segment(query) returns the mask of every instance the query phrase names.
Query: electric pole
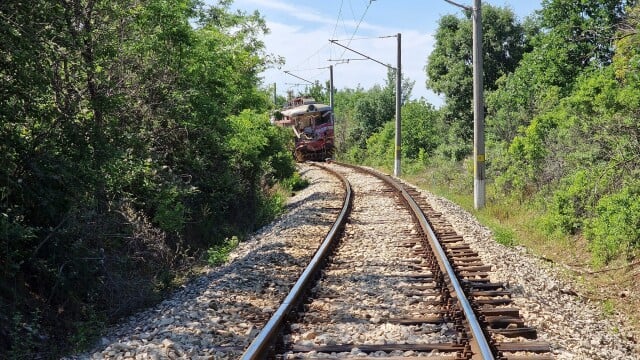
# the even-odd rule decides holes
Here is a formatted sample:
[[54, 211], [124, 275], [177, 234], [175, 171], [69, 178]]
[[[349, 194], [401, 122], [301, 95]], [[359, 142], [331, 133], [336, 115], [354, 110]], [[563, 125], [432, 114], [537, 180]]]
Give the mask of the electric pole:
[[474, 0], [473, 13], [473, 81], [474, 105], [474, 205], [475, 209], [481, 209], [485, 207], [485, 156], [484, 133], [484, 110], [483, 87], [483, 68], [482, 35], [481, 0]]
[[485, 172], [485, 155], [484, 132], [484, 114], [483, 81], [482, 24], [481, 13], [481, 0], [473, 0], [473, 7], [465, 6], [450, 0], [443, 0], [453, 5], [472, 12], [472, 20], [473, 62], [473, 102], [474, 124], [474, 208], [478, 210], [485, 207], [485, 189], [486, 185]]
[[396, 104], [395, 139], [395, 146], [394, 169], [394, 176], [399, 177], [401, 176], [401, 98], [402, 94], [401, 85], [402, 78], [401, 71], [401, 33], [397, 33], [397, 57], [396, 80]]
[[332, 109], [332, 110], [335, 114], [334, 103], [334, 92], [333, 73], [333, 65], [330, 65], [329, 68], [330, 75], [329, 88], [329, 100], [330, 104], [329, 104]]
[[274, 105], [278, 106], [277, 105], [277, 86], [275, 82], [273, 84], [273, 99]]

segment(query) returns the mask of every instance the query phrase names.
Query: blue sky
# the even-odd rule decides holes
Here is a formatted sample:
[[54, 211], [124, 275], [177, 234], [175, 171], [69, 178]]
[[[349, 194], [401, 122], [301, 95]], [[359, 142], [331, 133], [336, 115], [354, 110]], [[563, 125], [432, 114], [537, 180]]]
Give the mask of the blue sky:
[[[251, 12], [258, 10], [266, 20], [271, 33], [264, 37], [267, 52], [284, 57], [287, 63], [280, 69], [269, 69], [263, 75], [265, 84], [277, 83], [278, 94], [285, 95], [288, 88], [296, 92], [304, 90], [303, 81], [286, 74], [285, 70], [307, 80], [324, 82], [329, 79], [328, 65], [334, 64], [334, 84], [337, 89], [354, 88], [359, 85], [366, 89], [376, 84], [384, 84], [386, 77], [386, 67], [371, 61], [351, 60], [347, 63], [330, 62], [329, 59], [357, 59], [362, 57], [329, 42], [329, 39], [341, 39], [340, 43], [359, 51], [383, 63], [395, 66], [397, 42], [395, 37], [383, 38], [402, 33], [402, 75], [415, 81], [412, 98], [423, 97], [438, 107], [443, 101], [426, 88], [424, 67], [434, 44], [434, 36], [440, 16], [448, 14], [462, 14], [460, 9], [442, 0], [235, 0], [233, 7]], [[540, 0], [494, 0], [481, 3], [510, 7], [521, 20], [540, 8]], [[460, 4], [471, 5], [473, 0], [457, 0]]]

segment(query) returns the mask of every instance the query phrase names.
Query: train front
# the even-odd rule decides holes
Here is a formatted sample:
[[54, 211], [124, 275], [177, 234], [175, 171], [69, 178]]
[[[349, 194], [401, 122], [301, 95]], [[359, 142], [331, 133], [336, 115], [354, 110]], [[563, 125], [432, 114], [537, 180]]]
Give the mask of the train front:
[[334, 148], [334, 120], [333, 111], [331, 107], [327, 105], [308, 101], [300, 105], [294, 106], [282, 111], [282, 120], [276, 122], [277, 125], [291, 127], [295, 136], [294, 158], [300, 162], [308, 160], [318, 161], [322, 161], [333, 156]]

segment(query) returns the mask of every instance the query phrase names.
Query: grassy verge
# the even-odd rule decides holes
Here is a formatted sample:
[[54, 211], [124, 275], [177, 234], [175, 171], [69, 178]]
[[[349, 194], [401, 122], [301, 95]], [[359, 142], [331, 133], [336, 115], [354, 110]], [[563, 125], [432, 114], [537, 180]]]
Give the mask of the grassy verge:
[[545, 215], [533, 202], [520, 202], [503, 197], [490, 182], [487, 186], [486, 207], [480, 210], [475, 210], [473, 200], [473, 176], [467, 164], [434, 164], [426, 168], [408, 165], [403, 178], [415, 185], [454, 202], [476, 217], [480, 223], [492, 230], [495, 241], [507, 246], [525, 246], [531, 253], [555, 265], [567, 280], [576, 284], [580, 296], [600, 305], [603, 316], [607, 317], [619, 314], [630, 320], [628, 326], [635, 329], [636, 339], [640, 331], [640, 315], [634, 310], [640, 308], [640, 265], [630, 264], [623, 260], [615, 262], [604, 268], [592, 267], [592, 258], [587, 248], [587, 241], [580, 235], [547, 234], [540, 225]]

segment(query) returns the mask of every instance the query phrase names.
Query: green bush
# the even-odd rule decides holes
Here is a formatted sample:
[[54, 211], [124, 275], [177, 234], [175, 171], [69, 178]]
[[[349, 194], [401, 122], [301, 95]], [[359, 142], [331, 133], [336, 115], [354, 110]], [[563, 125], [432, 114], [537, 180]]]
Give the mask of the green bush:
[[74, 344], [75, 351], [81, 351], [92, 346], [95, 340], [105, 329], [107, 322], [106, 317], [102, 314], [97, 313], [92, 307], [85, 307], [85, 318], [81, 321], [74, 322], [75, 330], [71, 337], [71, 343]]
[[[0, 2], [0, 13], [11, 14], [13, 21], [0, 24], [2, 39], [0, 77], [3, 95], [0, 108], [0, 324], [0, 359], [10, 352], [24, 358], [58, 358], [63, 351], [91, 343], [104, 321], [112, 321], [158, 299], [158, 292], [169, 288], [175, 275], [211, 246], [234, 234], [246, 233], [281, 209], [282, 199], [266, 195], [275, 183], [292, 175], [294, 167], [288, 147], [291, 133], [270, 124], [266, 115], [268, 95], [260, 89], [260, 72], [272, 63], [258, 38], [267, 30], [261, 15], [232, 11], [227, 1], [207, 7], [196, 1], [145, 0], [138, 2], [104, 2], [89, 13], [66, 11], [64, 6], [47, 2]], [[82, 22], [96, 25], [77, 28], [77, 34], [69, 34], [68, 25]], [[72, 39], [96, 39], [86, 43]], [[59, 68], [50, 64], [74, 64]]]
[[41, 337], [44, 333], [41, 328], [40, 324], [41, 318], [40, 310], [36, 309], [32, 314], [25, 316], [19, 312], [14, 312], [6, 325], [9, 325], [9, 338], [11, 342], [10, 348], [7, 359], [20, 359], [27, 355], [33, 355], [37, 353], [37, 349], [42, 346]]
[[425, 172], [426, 167], [429, 163], [429, 158], [426, 154], [423, 149], [420, 149], [417, 159], [408, 159], [404, 157], [402, 159], [402, 171], [403, 175], [412, 175], [421, 174]]
[[340, 160], [343, 160], [349, 162], [359, 164], [363, 163], [366, 158], [366, 148], [363, 148], [358, 145], [355, 145], [348, 148], [347, 152], [342, 156], [336, 157]]
[[593, 201], [593, 179], [588, 176], [587, 172], [583, 170], [576, 173], [563, 181], [564, 184], [554, 193], [552, 202], [549, 207], [547, 215], [543, 224], [547, 233], [552, 233], [556, 231], [567, 234], [577, 234], [583, 227], [584, 219], [587, 217], [591, 202]]
[[158, 195], [157, 202], [158, 202], [156, 211], [154, 216], [154, 220], [163, 231], [174, 233], [179, 233], [183, 230], [186, 219], [186, 209], [180, 198], [180, 192], [176, 186], [173, 186], [167, 189], [163, 189]]
[[272, 221], [283, 212], [285, 202], [288, 195], [280, 191], [275, 191], [271, 194], [260, 194], [258, 197], [258, 205], [256, 213], [255, 226], [256, 229]]
[[473, 172], [473, 162], [471, 157], [468, 157], [461, 161], [440, 160], [434, 164], [438, 175], [440, 178], [439, 182], [453, 191], [462, 194], [473, 194], [473, 181], [474, 177]]
[[366, 141], [367, 146], [365, 164], [372, 166], [389, 166], [394, 163], [395, 141], [395, 125], [393, 121], [390, 121], [385, 123], [381, 130], [372, 134]]
[[517, 243], [515, 234], [513, 230], [503, 227], [495, 226], [493, 230], [496, 242], [509, 247], [516, 245]]
[[436, 129], [436, 125], [438, 120], [438, 113], [431, 104], [428, 103], [423, 99], [406, 102], [402, 108], [402, 157], [409, 159], [424, 159], [427, 154], [434, 153], [435, 149], [441, 141], [440, 134]]
[[217, 266], [225, 263], [226, 262], [231, 251], [237, 247], [239, 243], [239, 239], [237, 236], [233, 236], [233, 237], [225, 239], [225, 241], [218, 245], [216, 245], [207, 250], [207, 259], [208, 263], [212, 266]]
[[543, 114], [535, 118], [526, 129], [521, 129], [521, 134], [515, 137], [509, 146], [507, 155], [510, 165], [502, 175], [497, 179], [497, 183], [501, 185], [506, 191], [515, 191], [527, 195], [533, 189], [539, 189], [544, 182], [542, 175], [542, 169], [549, 155], [548, 143], [557, 130], [558, 124], [565, 116], [561, 111]]
[[295, 172], [292, 176], [286, 179], [281, 182], [283, 187], [292, 192], [298, 191], [303, 189], [307, 187], [309, 185], [309, 181], [306, 179], [301, 177], [299, 173]]
[[619, 256], [632, 257], [640, 248], [640, 182], [631, 186], [627, 186], [618, 192], [601, 198], [595, 208], [595, 216], [586, 222], [585, 236], [589, 241], [589, 247], [597, 264], [606, 263]]

